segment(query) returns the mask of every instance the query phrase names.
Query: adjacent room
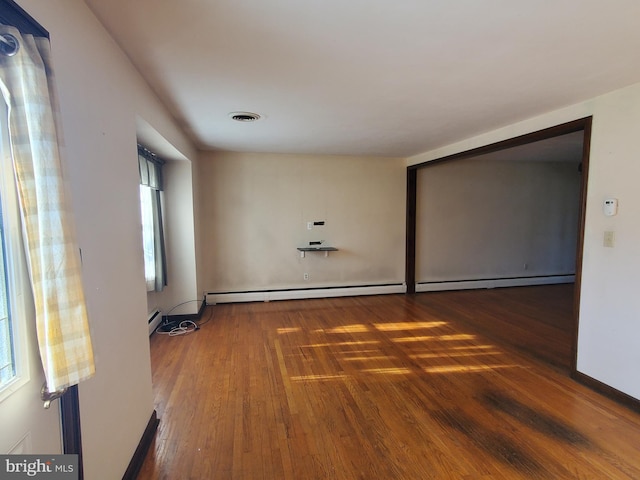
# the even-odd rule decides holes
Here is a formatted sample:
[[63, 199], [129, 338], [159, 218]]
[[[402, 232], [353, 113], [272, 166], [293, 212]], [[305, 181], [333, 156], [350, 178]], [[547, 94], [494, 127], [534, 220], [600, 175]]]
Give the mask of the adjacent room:
[[[447, 478], [640, 478], [640, 408], [638, 294], [640, 196], [637, 127], [640, 120], [639, 3], [628, 1], [569, 0], [556, 4], [435, 0], [428, 2], [250, 0], [203, 2], [64, 0], [0, 0], [0, 65], [3, 241], [5, 314], [0, 323], [0, 367], [14, 376], [0, 376], [0, 454], [78, 454], [80, 479], [261, 479]], [[29, 262], [21, 258], [21, 217], [9, 199], [20, 199], [15, 143], [15, 112], [22, 114], [20, 68], [30, 63], [50, 92], [51, 128], [46, 129], [59, 156], [60, 190], [65, 192], [70, 257], [75, 257], [87, 324], [82, 335], [93, 351], [89, 373], [51, 393], [41, 389], [52, 381], [38, 335], [40, 313], [29, 292]]]
[[[549, 138], [478, 155], [471, 151], [463, 156], [425, 163], [416, 173], [415, 252], [411, 259], [415, 266], [415, 292], [471, 290], [540, 285], [566, 285], [549, 290], [564, 293], [563, 305], [570, 306], [576, 302], [575, 282], [579, 248], [582, 243], [580, 221], [582, 190], [587, 188], [582, 172], [584, 159], [584, 130], [559, 135], [549, 131]], [[538, 341], [530, 334], [537, 329], [526, 320], [515, 326], [522, 334], [507, 327], [515, 323], [507, 317], [500, 332], [493, 326], [487, 327], [495, 336], [570, 372], [572, 365], [572, 351], [576, 341], [576, 313], [564, 307], [564, 315], [541, 315], [530, 318], [536, 322], [544, 321], [551, 330], [541, 330]], [[469, 293], [450, 294], [451, 302], [465, 302]], [[486, 319], [472, 319], [476, 327], [486, 326]], [[543, 306], [530, 305], [534, 310]], [[549, 301], [541, 295], [541, 302]]]

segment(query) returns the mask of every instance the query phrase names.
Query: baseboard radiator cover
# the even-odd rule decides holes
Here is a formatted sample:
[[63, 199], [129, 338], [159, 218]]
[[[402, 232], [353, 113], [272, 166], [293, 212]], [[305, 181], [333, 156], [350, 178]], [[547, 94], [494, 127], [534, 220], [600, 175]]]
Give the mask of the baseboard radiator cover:
[[575, 274], [569, 274], [567, 275], [537, 276], [531, 277], [502, 278], [492, 279], [468, 280], [437, 282], [422, 282], [416, 284], [416, 292], [442, 291], [451, 290], [476, 289], [484, 289], [508, 287], [544, 285], [570, 283], [575, 283]]
[[295, 289], [269, 290], [236, 292], [210, 292], [205, 294], [206, 304], [211, 305], [222, 303], [263, 302], [282, 300], [307, 299], [371, 295], [390, 294], [399, 294], [406, 293], [406, 284], [402, 283], [395, 284], [352, 286], [326, 287]]
[[156, 308], [148, 314], [148, 319], [149, 335], [150, 337], [162, 321], [162, 311]]

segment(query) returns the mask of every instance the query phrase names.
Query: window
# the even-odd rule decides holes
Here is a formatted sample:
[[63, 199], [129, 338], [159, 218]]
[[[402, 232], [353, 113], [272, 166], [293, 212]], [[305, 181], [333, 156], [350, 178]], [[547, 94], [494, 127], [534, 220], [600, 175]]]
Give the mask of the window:
[[147, 285], [147, 290], [152, 291], [155, 289], [156, 270], [155, 259], [154, 225], [153, 204], [153, 198], [154, 192], [149, 186], [140, 184], [140, 197], [142, 224], [145, 277]]
[[138, 153], [140, 180], [140, 203], [143, 237], [144, 262], [147, 291], [161, 291], [167, 285], [166, 276], [166, 259], [162, 218], [162, 191], [163, 187], [162, 166], [164, 162], [146, 148], [139, 146]]
[[[48, 35], [35, 36], [22, 32], [14, 26], [3, 24], [10, 9], [29, 23], [33, 20], [11, 0], [0, 0], [0, 40], [2, 57], [0, 63], [0, 128], [0, 164], [4, 243], [3, 247], [5, 291], [7, 318], [11, 328], [4, 328], [14, 336], [5, 335], [4, 356], [8, 364], [10, 356], [6, 338], [11, 338], [11, 367], [5, 367], [6, 372], [13, 370], [16, 379], [0, 395], [19, 386], [32, 370], [28, 365], [39, 353], [48, 391], [54, 392], [76, 384], [91, 377], [95, 371], [79, 254], [73, 223], [73, 214], [68, 201], [59, 146], [60, 137], [58, 108]], [[39, 334], [35, 343], [35, 329]]]
[[0, 204], [0, 389], [2, 389], [14, 379], [16, 375], [16, 370], [10, 310], [8, 289], [8, 285], [5, 248], [3, 219], [1, 202]]
[[19, 210], [9, 146], [6, 105], [0, 100], [0, 401], [28, 381], [27, 368], [28, 359], [25, 354], [25, 323], [33, 309], [26, 268], [26, 261], [23, 250]]

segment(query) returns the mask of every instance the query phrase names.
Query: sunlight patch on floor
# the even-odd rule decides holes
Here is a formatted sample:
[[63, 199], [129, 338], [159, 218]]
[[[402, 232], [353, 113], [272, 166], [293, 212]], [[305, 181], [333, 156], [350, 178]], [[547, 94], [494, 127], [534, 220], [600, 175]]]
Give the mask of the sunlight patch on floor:
[[452, 334], [454, 335], [427, 336], [423, 336], [401, 337], [390, 339], [394, 342], [402, 343], [419, 342], [434, 340], [456, 341], [459, 340], [471, 340], [475, 339], [475, 335], [467, 334]]
[[361, 372], [370, 373], [380, 374], [393, 375], [401, 375], [413, 373], [411, 369], [405, 368], [391, 367], [393, 368], [379, 368], [365, 369]]
[[370, 331], [368, 326], [363, 324], [356, 324], [352, 325], [347, 325], [333, 328], [329, 329], [322, 329], [314, 331], [313, 333], [321, 333], [319, 332], [331, 334], [352, 333], [365, 333]]
[[378, 323], [372, 325], [380, 331], [394, 331], [426, 329], [447, 325], [447, 322], [441, 321], [433, 321], [429, 322], [405, 322], [383, 323]]
[[453, 346], [447, 347], [446, 351], [455, 350], [459, 351], [464, 350], [481, 350], [492, 349], [497, 348], [493, 345], [488, 344], [486, 345], [475, 345], [457, 346]]
[[415, 359], [443, 358], [457, 358], [472, 357], [492, 355], [504, 355], [503, 352], [495, 351], [468, 352], [466, 353], [453, 353], [445, 351], [438, 353], [429, 353], [417, 354], [409, 355], [410, 358]]
[[521, 367], [521, 365], [513, 364], [511, 365], [478, 365], [474, 366], [466, 365], [454, 365], [431, 367], [426, 367], [422, 370], [427, 373], [470, 373], [510, 368], [516, 368]]
[[303, 345], [299, 348], [324, 348], [334, 346], [347, 346], [370, 345], [376, 345], [381, 343], [377, 340], [367, 340], [365, 341], [350, 341], [340, 342], [322, 343], [307, 345]]
[[321, 375], [320, 374], [316, 375], [294, 376], [290, 377], [290, 380], [295, 382], [304, 381], [317, 381], [334, 380], [338, 380], [346, 378], [348, 376], [343, 374], [335, 375]]
[[365, 355], [367, 356], [345, 357], [340, 360], [342, 360], [351, 362], [358, 361], [368, 361], [389, 360], [396, 358], [385, 355], [378, 356], [370, 355]]
[[282, 334], [293, 333], [297, 332], [301, 332], [301, 328], [299, 327], [290, 327], [288, 328], [279, 328], [277, 329], [277, 333], [281, 335]]

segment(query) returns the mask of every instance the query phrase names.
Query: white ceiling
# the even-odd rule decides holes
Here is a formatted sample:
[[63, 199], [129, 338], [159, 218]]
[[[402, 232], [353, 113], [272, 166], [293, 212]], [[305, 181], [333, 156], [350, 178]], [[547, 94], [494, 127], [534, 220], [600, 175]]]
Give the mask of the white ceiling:
[[[414, 155], [640, 81], [640, 1], [636, 0], [258, 0], [85, 0], [200, 148], [238, 151], [393, 156], [404, 157]], [[264, 118], [254, 123], [234, 123], [227, 114], [239, 110], [259, 113]]]

